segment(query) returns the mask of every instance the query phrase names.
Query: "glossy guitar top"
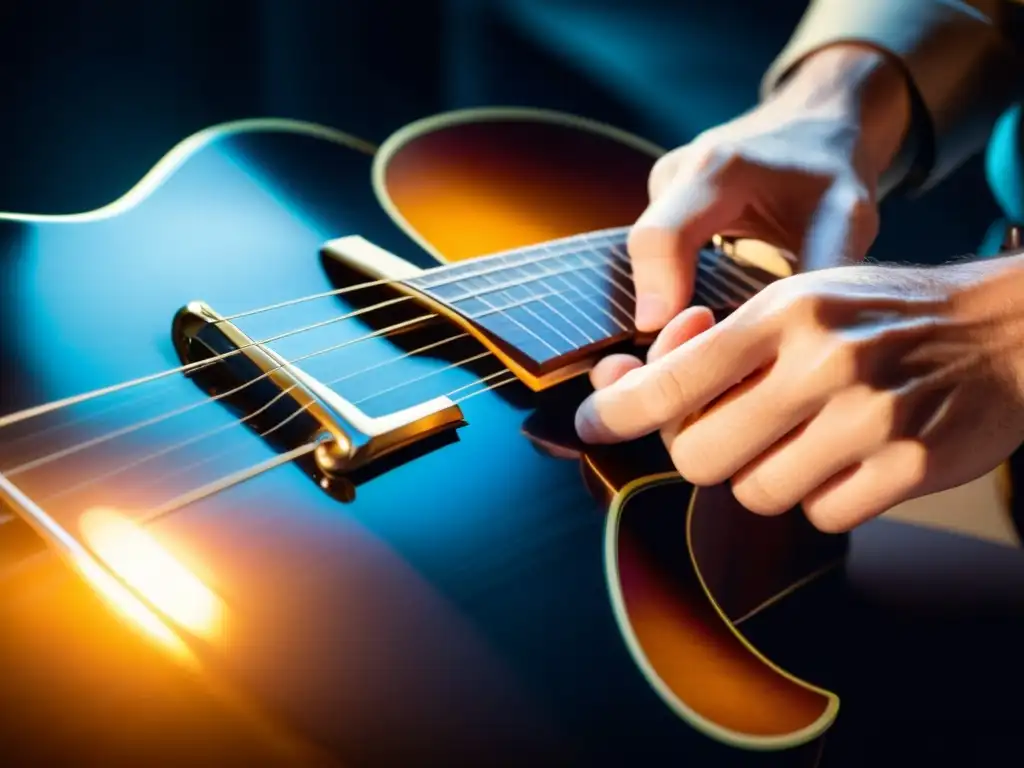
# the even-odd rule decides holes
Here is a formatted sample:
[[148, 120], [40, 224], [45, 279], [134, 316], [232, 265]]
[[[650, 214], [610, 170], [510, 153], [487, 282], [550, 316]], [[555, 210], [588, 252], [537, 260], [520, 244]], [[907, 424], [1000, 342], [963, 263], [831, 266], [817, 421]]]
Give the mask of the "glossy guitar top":
[[[699, 765], [812, 765], [838, 708], [836, 697], [781, 670], [755, 650], [772, 633], [770, 601], [839, 561], [846, 542], [814, 533], [798, 514], [763, 520], [742, 512], [722, 488], [696, 494], [672, 473], [661, 450], [644, 443], [582, 454], [572, 435], [572, 413], [587, 384], [580, 376], [531, 389], [506, 372], [509, 346], [466, 331], [489, 312], [510, 317], [525, 339], [542, 312], [569, 346], [630, 332], [629, 290], [613, 270], [585, 277], [579, 261], [533, 278], [539, 285], [558, 272], [574, 294], [516, 294], [523, 286], [461, 282], [490, 297], [472, 322], [395, 291], [387, 270], [441, 277], [435, 266], [630, 224], [646, 204], [646, 176], [658, 149], [612, 129], [540, 111], [466, 112], [410, 126], [379, 151], [334, 130], [286, 121], [253, 121], [212, 129], [181, 144], [131, 192], [105, 209], [75, 217], [5, 216], [0, 221], [3, 300], [0, 304], [0, 491], [6, 508], [31, 521], [76, 573], [45, 553], [26, 556], [21, 537], [0, 565], [0, 649], [3, 711], [16, 713], [2, 737], [8, 752], [56, 762], [81, 749], [81, 736], [105, 763], [250, 757], [254, 761], [378, 764], [532, 764], [664, 759]], [[375, 423], [438, 398], [458, 409], [459, 422], [397, 454], [327, 478], [313, 453], [282, 461], [295, 446], [266, 393], [257, 398], [229, 364], [180, 371], [189, 346], [170, 333], [176, 312], [198, 300], [285, 363], [262, 381], [278, 383], [294, 365]], [[405, 262], [347, 251], [355, 234]], [[612, 265], [613, 253], [586, 242], [571, 257]], [[705, 284], [704, 297], [714, 304], [732, 285], [726, 273]], [[733, 625], [758, 612], [749, 638]], [[64, 399], [67, 407], [25, 411]], [[553, 335], [538, 342], [563, 353]]]

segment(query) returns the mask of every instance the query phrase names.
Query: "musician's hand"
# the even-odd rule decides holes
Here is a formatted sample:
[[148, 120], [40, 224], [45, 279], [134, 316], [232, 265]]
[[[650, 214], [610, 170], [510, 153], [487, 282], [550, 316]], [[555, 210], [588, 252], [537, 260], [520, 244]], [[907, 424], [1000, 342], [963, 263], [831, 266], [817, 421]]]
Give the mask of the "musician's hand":
[[736, 498], [753, 512], [776, 515], [802, 502], [806, 515], [823, 531], [844, 531], [904, 500], [962, 484], [994, 468], [1021, 443], [1024, 433], [1024, 257], [1012, 257], [927, 269], [859, 265], [804, 273], [772, 284], [714, 327], [707, 309], [689, 308], [668, 325], [655, 344], [648, 364], [623, 356], [607, 358], [591, 376], [597, 389], [577, 413], [577, 430], [587, 442], [619, 442], [659, 431], [681, 476], [700, 486], [731, 480]]
[[763, 240], [802, 256], [804, 269], [826, 267], [862, 258], [878, 232], [876, 189], [880, 174], [890, 164], [903, 139], [909, 119], [909, 101], [904, 77], [879, 52], [842, 44], [812, 55], [771, 99], [741, 117], [709, 131], [658, 160], [649, 179], [650, 204], [631, 232], [629, 245], [638, 297], [636, 324], [641, 331], [657, 331], [686, 306], [692, 294], [697, 250], [716, 234], [744, 236]]

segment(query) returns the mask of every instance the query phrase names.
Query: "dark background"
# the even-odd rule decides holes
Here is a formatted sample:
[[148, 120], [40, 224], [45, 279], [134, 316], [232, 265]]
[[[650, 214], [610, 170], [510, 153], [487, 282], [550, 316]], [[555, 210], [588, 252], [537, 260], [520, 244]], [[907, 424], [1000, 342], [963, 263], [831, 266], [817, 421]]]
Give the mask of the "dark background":
[[[42, 0], [0, 3], [0, 139], [4, 148], [0, 170], [0, 210], [65, 213], [95, 207], [123, 193], [174, 143], [209, 124], [244, 117], [276, 115], [325, 123], [377, 142], [407, 122], [441, 110], [477, 105], [529, 105], [565, 110], [607, 121], [671, 148], [754, 104], [761, 74], [785, 42], [807, 4], [799, 0], [318, 0]], [[977, 160], [921, 201], [890, 201], [875, 256], [889, 259], [939, 259], [974, 251], [996, 212]]]
[[[281, 116], [326, 123], [377, 143], [407, 122], [442, 110], [479, 105], [526, 105], [559, 109], [601, 119], [671, 147], [755, 104], [760, 76], [787, 39], [806, 4], [800, 0], [351, 0], [45, 0], [33, 2], [0, 1], [0, 143], [0, 210], [56, 213], [89, 210], [121, 195], [175, 143], [212, 123], [253, 116]], [[977, 158], [939, 189], [918, 200], [887, 201], [875, 257], [934, 261], [973, 251], [997, 213]], [[1016, 730], [1012, 720], [991, 721], [994, 700], [972, 725], [956, 712], [913, 714], [922, 705], [888, 689], [876, 689], [883, 711], [875, 722], [848, 723], [831, 755], [877, 765], [889, 739], [903, 739], [905, 754], [941, 758], [950, 739], [967, 748]], [[890, 667], [876, 666], [875, 681], [903, 678], [903, 691], [949, 672], [931, 664], [912, 674], [898, 667], [915, 652], [913, 642], [891, 634], [879, 638], [849, 615], [850, 655], [891, 645]], [[1020, 764], [1018, 752], [1002, 764]]]

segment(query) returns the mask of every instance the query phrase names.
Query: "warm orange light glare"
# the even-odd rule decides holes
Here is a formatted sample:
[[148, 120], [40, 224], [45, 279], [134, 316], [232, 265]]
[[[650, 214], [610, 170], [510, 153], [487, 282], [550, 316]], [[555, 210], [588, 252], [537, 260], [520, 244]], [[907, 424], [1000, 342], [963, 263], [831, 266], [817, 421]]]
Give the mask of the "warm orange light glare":
[[191, 633], [209, 639], [221, 633], [223, 619], [223, 605], [217, 596], [198, 578], [172, 556], [152, 535], [123, 514], [107, 509], [90, 509], [80, 518], [80, 528], [87, 544], [108, 568], [160, 612]]
[[150, 610], [136, 597], [92, 559], [84, 556], [75, 556], [74, 563], [79, 572], [91, 587], [122, 617], [183, 660], [190, 660], [191, 655], [180, 639]]

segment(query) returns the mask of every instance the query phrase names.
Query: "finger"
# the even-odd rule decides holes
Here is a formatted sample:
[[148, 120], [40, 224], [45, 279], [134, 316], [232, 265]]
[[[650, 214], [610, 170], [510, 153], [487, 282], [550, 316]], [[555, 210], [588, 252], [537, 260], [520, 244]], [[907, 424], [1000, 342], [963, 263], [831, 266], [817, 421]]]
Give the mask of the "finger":
[[685, 426], [672, 440], [668, 447], [673, 463], [683, 477], [698, 486], [714, 485], [726, 481], [764, 453], [810, 417], [820, 408], [820, 402], [810, 398], [793, 396], [790, 378], [777, 370], [762, 370], [733, 388], [707, 411]]
[[596, 389], [601, 389], [612, 384], [630, 371], [643, 365], [642, 361], [634, 356], [622, 354], [615, 354], [602, 359], [594, 367], [590, 373], [590, 379], [592, 386]]
[[658, 331], [689, 302], [692, 296], [698, 250], [741, 215], [746, 203], [744, 165], [732, 156], [704, 155], [699, 158], [680, 160], [672, 180], [639, 218], [630, 233], [628, 245], [637, 295], [635, 323], [638, 331]]
[[774, 353], [774, 336], [760, 324], [740, 325], [735, 314], [726, 321], [699, 335], [647, 365], [629, 372], [613, 384], [594, 393], [583, 402], [576, 414], [576, 428], [582, 440], [593, 443], [607, 443], [635, 439], [655, 431], [664, 425], [682, 419], [701, 408], [764, 364]]
[[850, 182], [841, 181], [833, 184], [823, 197], [813, 217], [805, 238], [803, 250], [803, 266], [808, 271], [838, 266], [863, 259], [878, 233], [878, 219], [876, 207]]
[[680, 346], [690, 339], [711, 328], [715, 322], [714, 315], [709, 308], [701, 306], [694, 306], [684, 310], [670, 321], [662, 330], [648, 350], [647, 357], [647, 363], [654, 362], [668, 352]]
[[[647, 357], [649, 363], [714, 325], [714, 316], [710, 309], [703, 307], [690, 307], [678, 315], [668, 324], [649, 349]], [[630, 355], [616, 354], [600, 360], [591, 371], [590, 380], [595, 389], [601, 389], [615, 382], [627, 373], [643, 364], [640, 360]]]
[[896, 398], [889, 393], [874, 393], [865, 388], [846, 392], [831, 401], [813, 418], [775, 443], [770, 449], [736, 472], [732, 478], [733, 493], [738, 501], [752, 512], [767, 515], [781, 514], [797, 505], [814, 491], [845, 470], [862, 462], [883, 448], [890, 439], [901, 432], [903, 419]]
[[903, 501], [932, 492], [928, 485], [928, 451], [924, 444], [916, 440], [902, 440], [890, 444], [870, 458], [832, 478], [803, 499], [802, 506], [805, 514], [815, 527], [824, 532], [835, 533], [846, 531], [890, 509]]

